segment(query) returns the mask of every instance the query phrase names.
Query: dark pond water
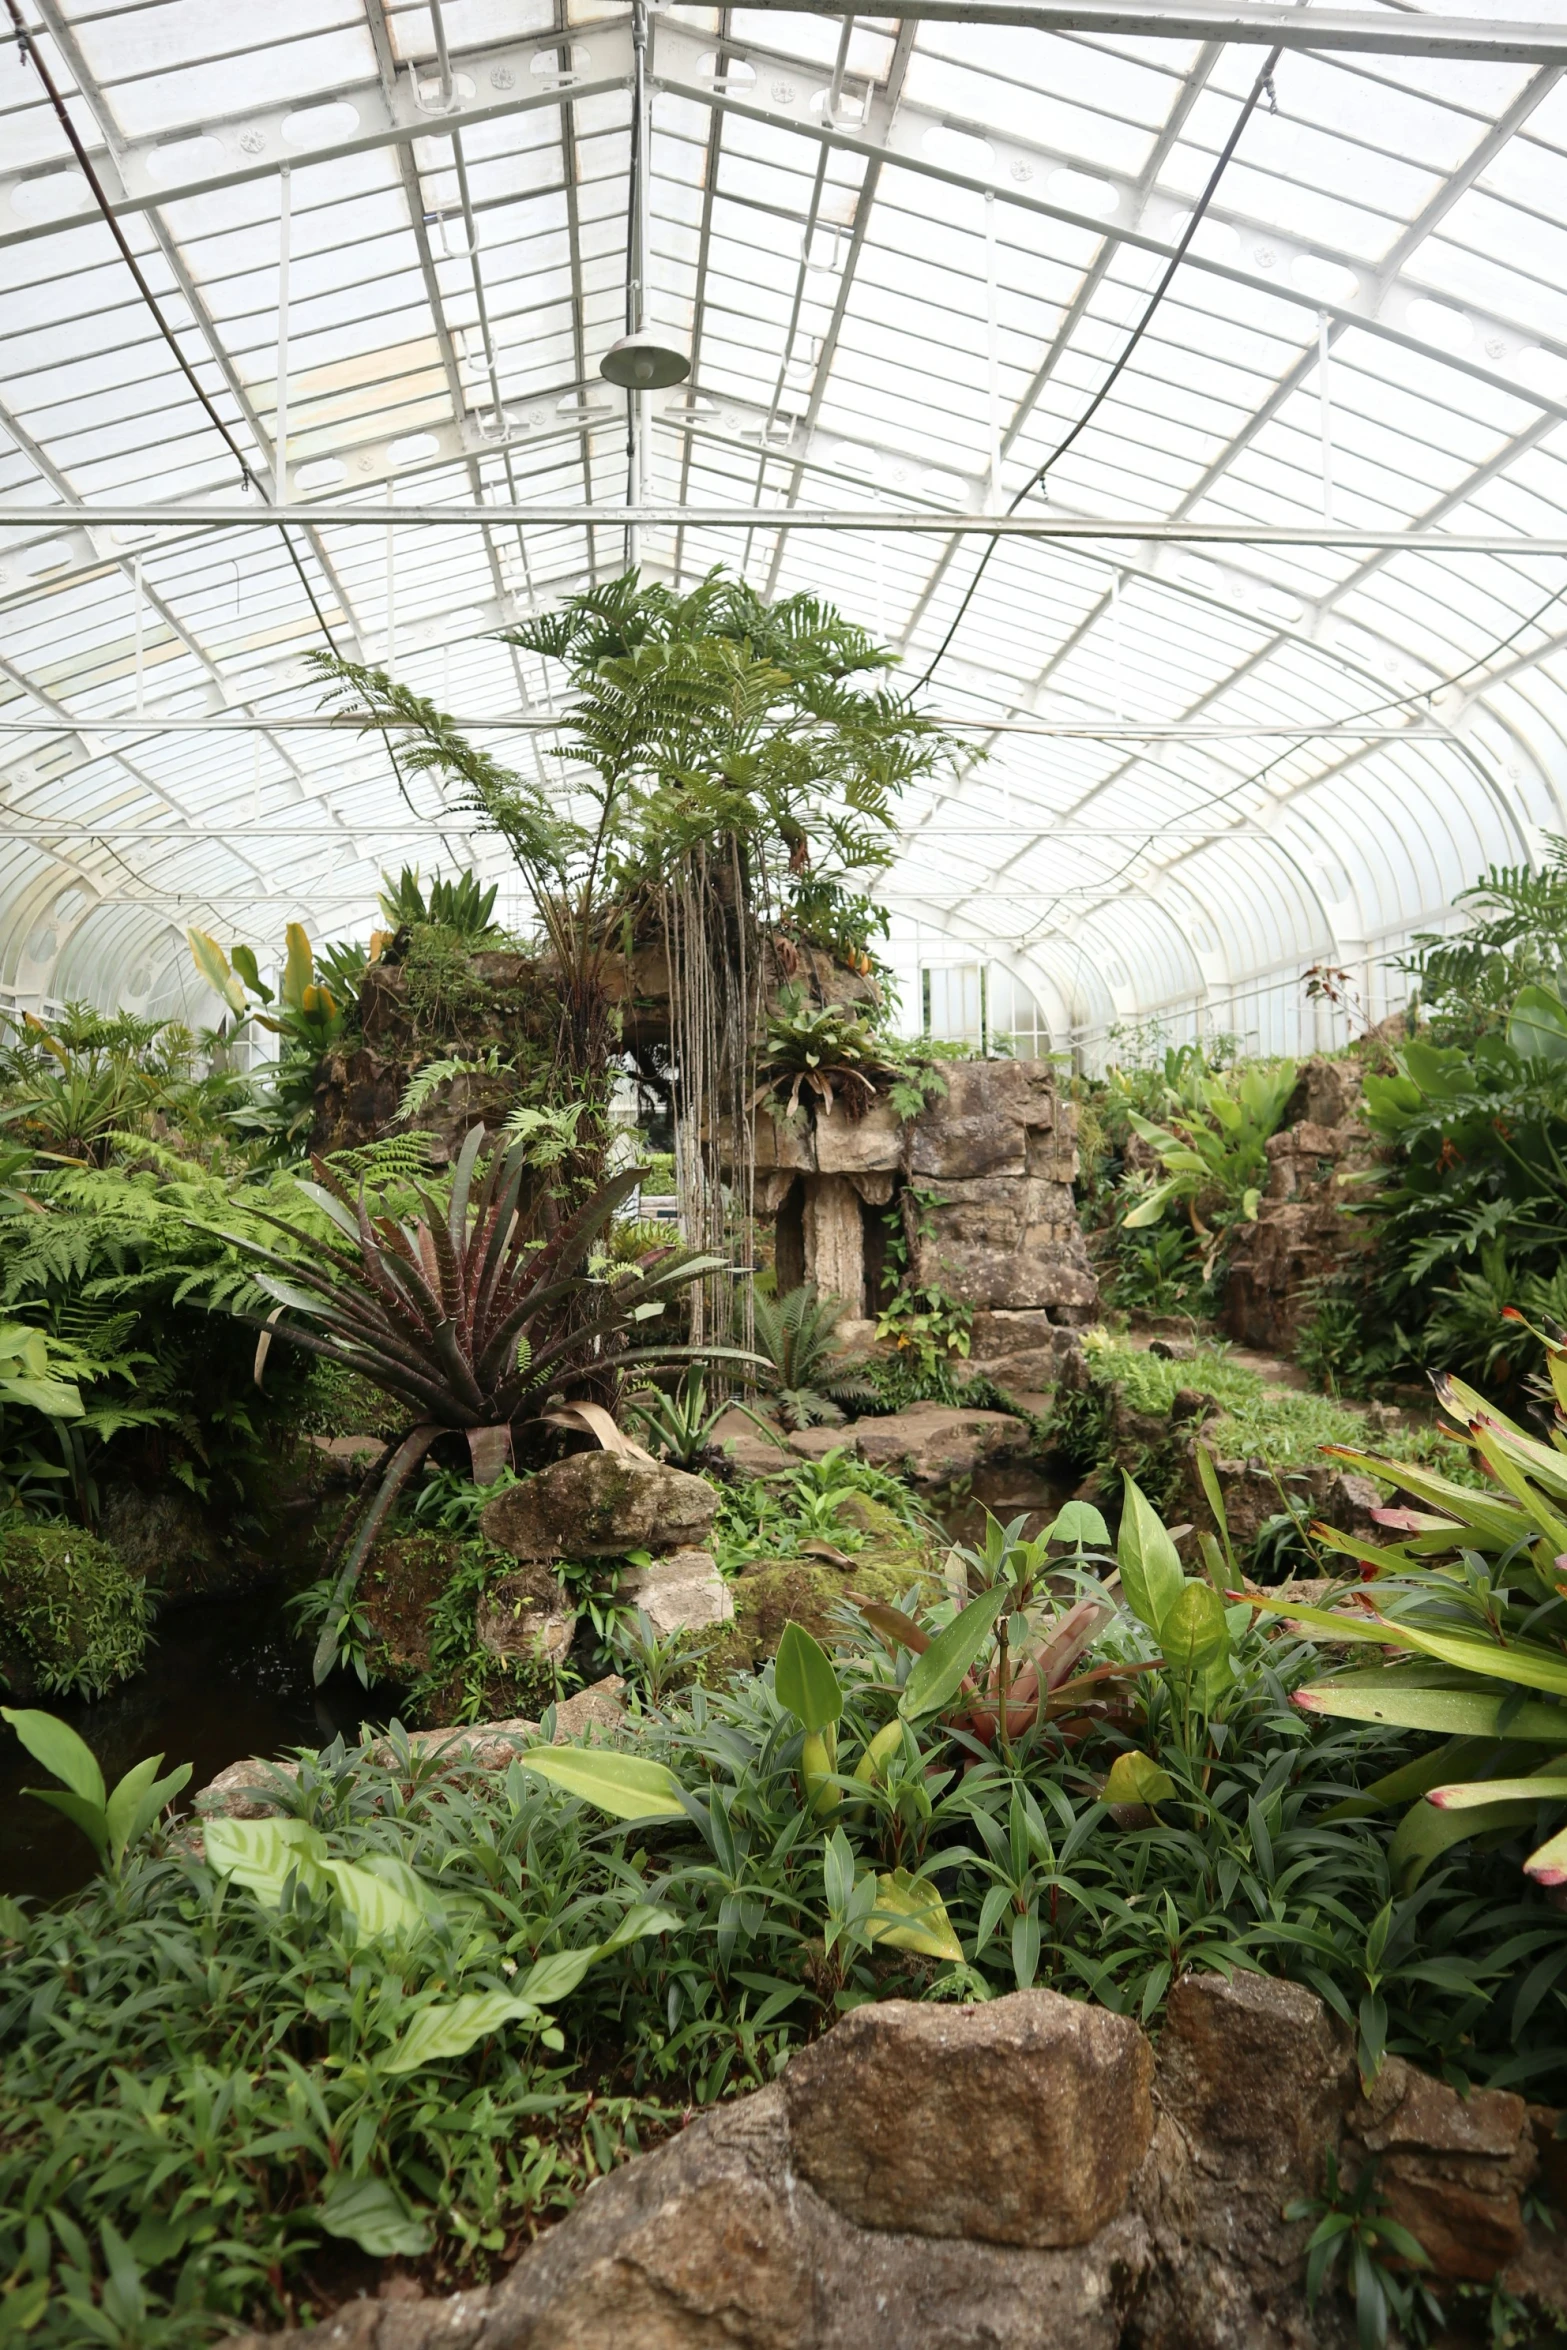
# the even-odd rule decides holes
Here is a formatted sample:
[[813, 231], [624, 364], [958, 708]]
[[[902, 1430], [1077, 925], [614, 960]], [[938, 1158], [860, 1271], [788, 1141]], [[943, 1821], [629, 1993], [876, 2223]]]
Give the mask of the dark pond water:
[[[299, 1745], [323, 1746], [340, 1730], [354, 1738], [362, 1720], [381, 1726], [395, 1709], [395, 1691], [362, 1689], [352, 1676], [336, 1675], [319, 1691], [310, 1682], [311, 1643], [291, 1632], [282, 1589], [272, 1589], [239, 1597], [201, 1601], [161, 1618], [145, 1671], [95, 1704], [49, 1699], [45, 1708], [70, 1721], [95, 1752], [111, 1788], [118, 1775], [145, 1754], [163, 1752], [166, 1768], [192, 1761], [191, 1793], [235, 1760], [270, 1756]], [[96, 1861], [84, 1836], [49, 1807], [24, 1797], [23, 1787], [52, 1782], [0, 1725], [0, 1891], [53, 1901], [72, 1891], [92, 1874]]]

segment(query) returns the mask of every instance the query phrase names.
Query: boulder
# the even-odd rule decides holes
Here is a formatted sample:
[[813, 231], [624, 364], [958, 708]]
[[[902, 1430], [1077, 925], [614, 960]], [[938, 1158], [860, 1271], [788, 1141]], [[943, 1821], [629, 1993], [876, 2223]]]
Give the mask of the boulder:
[[1350, 2150], [1378, 2159], [1378, 2181], [1389, 2215], [1417, 2236], [1439, 2277], [1486, 2283], [1525, 2249], [1526, 2235], [1520, 2198], [1537, 2168], [1538, 2154], [1523, 2098], [1505, 2091], [1475, 2090], [1462, 2099], [1452, 2088], [1395, 2057], [1386, 2060], [1366, 2099], [1351, 2116]]
[[719, 1501], [716, 1490], [702, 1479], [674, 1468], [603, 1451], [575, 1453], [500, 1494], [484, 1508], [480, 1524], [487, 1539], [525, 1562], [612, 1556], [640, 1548], [663, 1549], [702, 1545], [709, 1531]]
[[965, 2008], [896, 2000], [861, 2006], [791, 2061], [783, 2079], [794, 2159], [803, 2177], [842, 2215], [866, 2229], [1051, 2249], [1087, 2244], [1120, 2210], [1152, 2134], [1153, 2050], [1134, 2021], [1039, 1988]]
[[498, 1660], [559, 1665], [569, 1652], [578, 1617], [557, 1577], [536, 1565], [501, 1577], [483, 1592], [476, 1614], [476, 1637], [481, 1647]]
[[814, 1132], [816, 1168], [823, 1174], [858, 1175], [874, 1172], [895, 1172], [903, 1166], [905, 1128], [889, 1102], [883, 1099], [872, 1104], [860, 1117], [850, 1116], [841, 1102], [836, 1102], [831, 1112], [817, 1117]]
[[745, 1477], [753, 1478], [786, 1472], [794, 1466], [787, 1437], [781, 1429], [773, 1436], [766, 1435], [747, 1414], [732, 1405], [715, 1424], [712, 1441]]
[[568, 2219], [533, 2245], [499, 2285], [446, 2298], [350, 2304], [319, 2330], [245, 2340], [236, 2350], [917, 2350], [1115, 2350], [1148, 2260], [1147, 2234], [1134, 2214], [1116, 2218], [1087, 2246], [1046, 2250], [858, 2228], [795, 2172], [784, 2087], [774, 2084], [701, 2116], [669, 2144], [598, 2181]]
[[916, 1484], [943, 1485], [972, 1474], [987, 1459], [1027, 1451], [1031, 1435], [1026, 1423], [1012, 1415], [978, 1408], [924, 1404], [894, 1414], [855, 1421], [838, 1435], [853, 1438], [853, 1449], [871, 1465], [909, 1476]]
[[[1269, 1168], [1265, 1194], [1256, 1222], [1234, 1226], [1230, 1235], [1223, 1310], [1225, 1334], [1239, 1343], [1282, 1354], [1292, 1354], [1311, 1311], [1316, 1284], [1341, 1272], [1371, 1244], [1367, 1228], [1344, 1212], [1364, 1195], [1364, 1186], [1353, 1180], [1374, 1163], [1373, 1139], [1364, 1125], [1320, 1122], [1308, 1115], [1270, 1138], [1266, 1146]], [[1337, 1107], [1337, 1100], [1322, 1094], [1317, 1107]]]
[[683, 1629], [693, 1629], [729, 1622], [735, 1614], [732, 1593], [708, 1551], [689, 1547], [652, 1561], [649, 1566], [632, 1568], [620, 1586], [619, 1596], [630, 1600], [647, 1615], [656, 1632], [666, 1636]]

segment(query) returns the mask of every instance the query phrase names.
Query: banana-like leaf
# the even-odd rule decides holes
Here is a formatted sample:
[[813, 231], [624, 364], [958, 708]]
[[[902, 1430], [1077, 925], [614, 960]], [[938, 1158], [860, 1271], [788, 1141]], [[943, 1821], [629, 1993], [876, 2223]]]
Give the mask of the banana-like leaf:
[[327, 1858], [317, 1863], [321, 1876], [332, 1884], [360, 1940], [394, 1939], [409, 1940], [426, 1933], [434, 1922], [431, 1908], [382, 1875], [341, 1859]]
[[1513, 1827], [1535, 1813], [1535, 1800], [1493, 1802], [1483, 1808], [1463, 1811], [1438, 1809], [1422, 1798], [1405, 1814], [1388, 1847], [1388, 1862], [1393, 1881], [1403, 1893], [1412, 1890], [1428, 1867], [1449, 1848], [1470, 1838]]
[[1381, 1671], [1315, 1683], [1293, 1692], [1293, 1703], [1305, 1712], [1341, 1719], [1370, 1722], [1449, 1737], [1503, 1737], [1549, 1744], [1567, 1740], [1567, 1709], [1536, 1701], [1517, 1701], [1481, 1690], [1432, 1688], [1406, 1685], [1402, 1672]]
[[517, 1759], [524, 1768], [620, 1820], [640, 1821], [685, 1817], [680, 1782], [666, 1765], [611, 1749], [538, 1746], [526, 1749]]
[[1514, 1506], [1502, 1497], [1463, 1486], [1415, 1463], [1381, 1458], [1337, 1445], [1323, 1446], [1323, 1453], [1385, 1483], [1393, 1483], [1464, 1526], [1510, 1544], [1528, 1532], [1527, 1522]]
[[1522, 1058], [1556, 1063], [1567, 1061], [1567, 1006], [1547, 987], [1531, 985], [1521, 989], [1516, 997], [1508, 1020], [1507, 1040], [1510, 1045]]
[[229, 959], [219, 944], [208, 933], [189, 927], [186, 934], [193, 961], [200, 977], [236, 1013], [244, 1012], [245, 990], [231, 969]]
[[429, 2249], [433, 2234], [428, 2226], [412, 2217], [395, 2189], [384, 2179], [368, 2177], [338, 2181], [314, 2212], [316, 2220], [330, 2235], [353, 2242], [362, 2251], [375, 2258], [418, 2257]]

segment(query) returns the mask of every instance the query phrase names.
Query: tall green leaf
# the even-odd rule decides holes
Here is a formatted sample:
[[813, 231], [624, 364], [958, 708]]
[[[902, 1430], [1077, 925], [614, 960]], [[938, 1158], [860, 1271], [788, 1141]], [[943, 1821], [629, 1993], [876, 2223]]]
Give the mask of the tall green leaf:
[[785, 1626], [779, 1642], [775, 1666], [775, 1690], [780, 1702], [801, 1721], [808, 1733], [820, 1734], [841, 1717], [844, 1697], [832, 1662], [811, 1634], [791, 1619]]
[[613, 1750], [538, 1746], [526, 1750], [517, 1758], [522, 1767], [621, 1820], [638, 1821], [684, 1817], [681, 1783], [663, 1763]]
[[1164, 1616], [1179, 1595], [1185, 1579], [1173, 1540], [1129, 1473], [1124, 1478], [1125, 1498], [1117, 1548], [1123, 1590], [1135, 1614], [1156, 1637], [1161, 1637]]
[[963, 1679], [990, 1638], [995, 1622], [1012, 1597], [1007, 1586], [999, 1586], [970, 1602], [915, 1661], [899, 1703], [898, 1713], [906, 1720], [914, 1721], [945, 1706], [957, 1692]]

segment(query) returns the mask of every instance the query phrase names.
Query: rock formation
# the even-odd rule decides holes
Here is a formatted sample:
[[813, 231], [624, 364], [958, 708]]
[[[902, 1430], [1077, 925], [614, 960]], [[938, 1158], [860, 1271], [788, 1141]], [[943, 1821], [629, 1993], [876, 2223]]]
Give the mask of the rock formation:
[[1060, 1098], [1047, 1062], [979, 1061], [945, 1065], [946, 1094], [911, 1122], [900, 1122], [885, 1099], [854, 1119], [839, 1105], [812, 1123], [760, 1115], [756, 1135], [757, 1211], [775, 1220], [780, 1286], [806, 1279], [844, 1299], [850, 1319], [879, 1312], [887, 1211], [896, 1211], [908, 1239], [912, 1278], [976, 1309], [974, 1366], [1025, 1388], [1049, 1385], [1070, 1342], [1062, 1333], [1093, 1319], [1098, 1298], [1071, 1191], [1077, 1168], [1074, 1107]]
[[1303, 2282], [1312, 2217], [1284, 2218], [1296, 2200], [1321, 2193], [1329, 2148], [1352, 2181], [1373, 2156], [1390, 2206], [1428, 2250], [1433, 2282], [1481, 2281], [1559, 2301], [1567, 2291], [1562, 2237], [1526, 2224], [1520, 2197], [1537, 2175], [1539, 2116], [1511, 2093], [1455, 2091], [1391, 2058], [1363, 2096], [1348, 2031], [1302, 1986], [1244, 1974], [1187, 1976], [1173, 1987], [1157, 2053], [1131, 2020], [1037, 1989], [966, 2009], [897, 2001], [858, 2009], [789, 2064], [782, 2081], [702, 2115], [673, 2141], [605, 2178], [495, 2286], [447, 2297], [352, 2302], [320, 2329], [271, 2338], [271, 2350], [733, 2350], [1221, 2350], [1347, 2350], [1355, 2335], [1350, 2304], [1330, 2292], [1308, 2309]]
[[1234, 1226], [1230, 1238], [1223, 1310], [1224, 1329], [1234, 1341], [1273, 1353], [1290, 1354], [1311, 1314], [1313, 1285], [1340, 1272], [1368, 1244], [1365, 1232], [1344, 1210], [1364, 1191], [1353, 1179], [1375, 1163], [1372, 1133], [1356, 1116], [1360, 1100], [1360, 1068], [1357, 1062], [1315, 1058], [1304, 1064], [1285, 1114], [1289, 1121], [1266, 1145], [1270, 1173], [1256, 1223]]

